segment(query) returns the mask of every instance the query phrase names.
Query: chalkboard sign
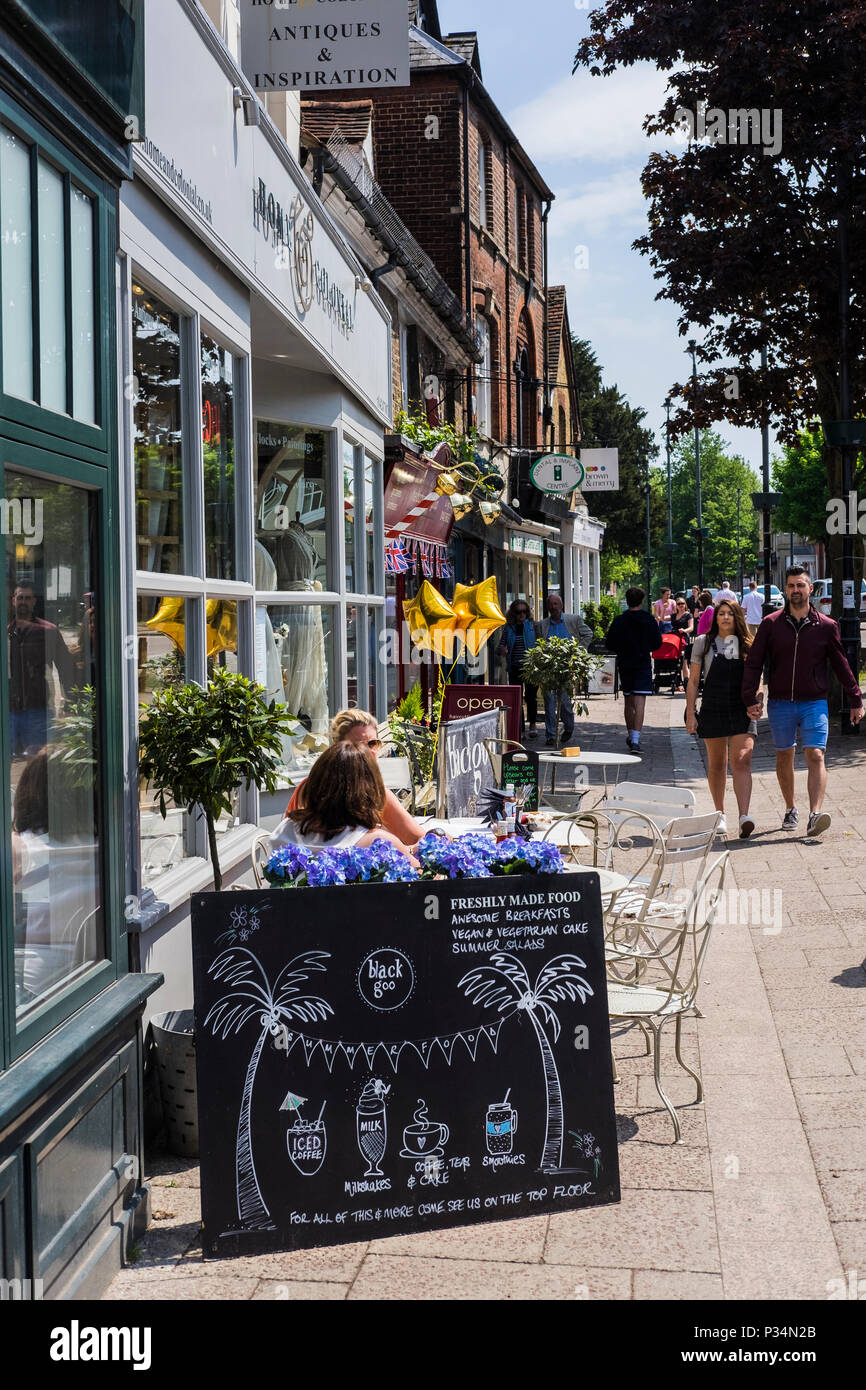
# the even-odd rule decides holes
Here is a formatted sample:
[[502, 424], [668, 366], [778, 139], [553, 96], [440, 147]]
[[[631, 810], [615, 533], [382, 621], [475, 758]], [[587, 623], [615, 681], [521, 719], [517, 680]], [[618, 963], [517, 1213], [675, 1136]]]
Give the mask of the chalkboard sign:
[[599, 880], [591, 873], [205, 894], [192, 899], [192, 920], [204, 1251], [209, 1256], [303, 1248], [565, 1210], [620, 1200]]
[[523, 809], [529, 811], [538, 811], [539, 769], [539, 757], [537, 753], [528, 750], [524, 752], [512, 752], [504, 754], [502, 758], [501, 783], [502, 789], [512, 783], [517, 791], [521, 786], [526, 788], [526, 798], [523, 804]]
[[483, 740], [500, 741], [504, 717], [500, 708], [494, 708], [464, 719], [456, 719], [439, 726], [439, 794], [437, 810], [440, 816], [455, 817], [475, 816], [481, 793], [496, 785], [493, 763]]

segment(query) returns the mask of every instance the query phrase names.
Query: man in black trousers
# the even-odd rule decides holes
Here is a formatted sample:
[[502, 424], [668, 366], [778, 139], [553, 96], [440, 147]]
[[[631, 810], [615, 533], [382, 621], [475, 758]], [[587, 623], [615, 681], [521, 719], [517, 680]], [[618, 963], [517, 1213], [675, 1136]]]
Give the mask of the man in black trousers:
[[640, 750], [640, 735], [643, 724], [646, 696], [653, 692], [653, 679], [651, 653], [662, 644], [662, 635], [660, 626], [653, 616], [642, 607], [645, 595], [641, 588], [631, 588], [626, 591], [627, 611], [615, 618], [605, 637], [605, 646], [615, 653], [618, 659], [619, 683], [624, 695], [625, 715], [628, 747], [635, 753]]

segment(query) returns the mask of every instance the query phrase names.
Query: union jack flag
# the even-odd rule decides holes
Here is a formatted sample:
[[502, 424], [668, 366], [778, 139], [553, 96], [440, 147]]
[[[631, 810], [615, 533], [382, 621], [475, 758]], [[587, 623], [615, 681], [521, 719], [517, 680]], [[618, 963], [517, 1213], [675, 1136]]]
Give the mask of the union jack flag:
[[400, 537], [385, 541], [385, 567], [386, 573], [397, 575], [406, 573], [411, 567], [411, 561], [404, 549]]

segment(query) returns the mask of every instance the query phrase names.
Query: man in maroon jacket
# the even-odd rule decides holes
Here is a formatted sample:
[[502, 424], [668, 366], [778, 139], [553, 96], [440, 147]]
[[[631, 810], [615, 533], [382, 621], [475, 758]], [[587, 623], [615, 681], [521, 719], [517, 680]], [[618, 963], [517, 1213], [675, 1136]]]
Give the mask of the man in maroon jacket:
[[768, 715], [776, 753], [777, 777], [786, 805], [782, 829], [794, 831], [800, 822], [795, 803], [794, 753], [799, 730], [807, 764], [810, 813], [806, 832], [810, 837], [822, 834], [831, 824], [830, 816], [821, 810], [827, 778], [824, 756], [829, 726], [828, 704], [829, 684], [828, 666], [832, 667], [849, 698], [851, 723], [857, 724], [864, 714], [862, 694], [844, 655], [837, 622], [818, 613], [809, 603], [812, 586], [804, 567], [795, 565], [786, 570], [786, 606], [764, 618], [746, 659], [741, 694], [750, 718], [761, 718], [763, 696], [756, 696], [763, 668], [767, 667]]

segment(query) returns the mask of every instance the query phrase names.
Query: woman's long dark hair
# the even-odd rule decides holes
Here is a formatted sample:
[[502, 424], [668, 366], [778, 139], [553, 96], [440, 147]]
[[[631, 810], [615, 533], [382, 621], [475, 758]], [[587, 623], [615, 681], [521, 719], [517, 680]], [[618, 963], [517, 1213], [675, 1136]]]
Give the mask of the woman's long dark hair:
[[733, 614], [735, 634], [739, 640], [741, 656], [745, 654], [751, 646], [753, 639], [749, 631], [743, 611], [738, 605], [729, 600], [722, 600], [716, 607], [712, 623], [706, 634], [708, 647], [719, 634], [718, 627], [718, 614], [721, 608], [727, 608]]
[[518, 626], [522, 625], [515, 616], [515, 608], [519, 606], [524, 606], [527, 611], [527, 617], [529, 621], [533, 621], [533, 617], [527, 600], [517, 598], [513, 600], [506, 613], [506, 621], [509, 625]]
[[317, 758], [304, 785], [304, 804], [289, 813], [289, 818], [299, 825], [302, 835], [319, 834], [326, 840], [331, 839], [344, 828], [359, 826], [372, 830], [380, 825], [385, 803], [385, 788], [376, 757], [361, 746], [343, 740], [329, 747]]

